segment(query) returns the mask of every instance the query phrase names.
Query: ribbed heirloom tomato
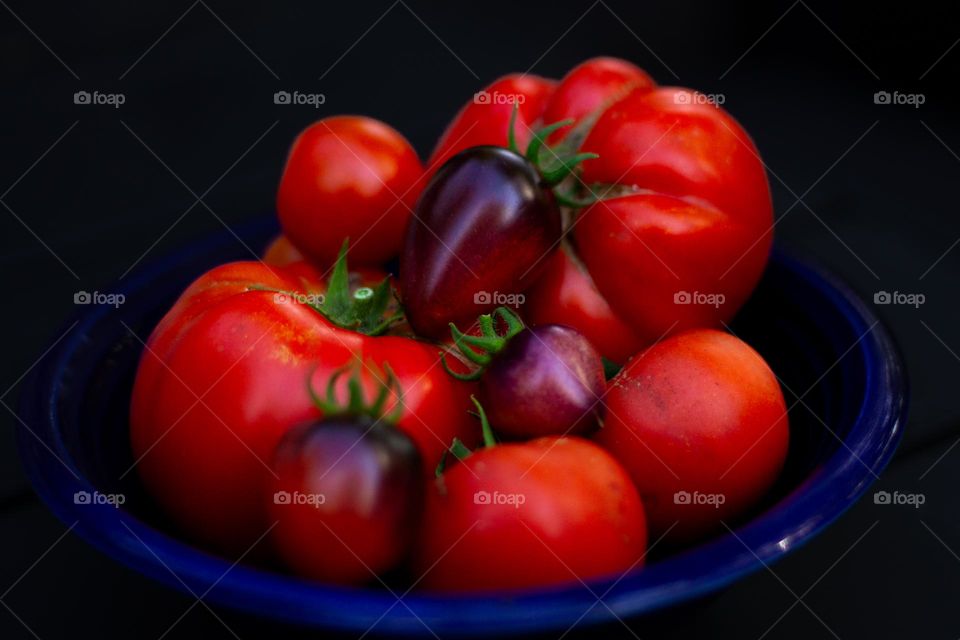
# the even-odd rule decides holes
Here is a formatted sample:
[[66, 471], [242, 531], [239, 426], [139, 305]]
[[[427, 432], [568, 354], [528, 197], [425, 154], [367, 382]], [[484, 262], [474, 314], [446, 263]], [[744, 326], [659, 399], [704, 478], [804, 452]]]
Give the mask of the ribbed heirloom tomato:
[[[337, 368], [359, 360], [381, 370], [388, 364], [402, 390], [404, 410], [396, 423], [416, 444], [427, 470], [431, 472], [454, 437], [467, 438], [470, 432], [467, 385], [450, 377], [438, 363], [438, 347], [407, 337], [378, 334], [377, 312], [355, 314], [358, 286], [373, 284], [369, 280], [346, 286], [346, 268], [334, 270], [329, 286], [319, 281], [315, 271], [301, 262], [288, 267], [271, 267], [259, 262], [238, 262], [220, 266], [199, 277], [182, 295], [151, 334], [139, 366], [132, 397], [130, 433], [134, 458], [144, 483], [181, 528], [199, 540], [230, 553], [241, 553], [268, 529], [265, 502], [261, 499], [272, 476], [268, 465], [278, 441], [290, 428], [318, 419], [321, 414], [308, 393], [308, 378], [320, 388]], [[362, 382], [372, 388], [379, 382], [366, 366]], [[324, 305], [317, 305], [317, 294], [325, 294]], [[389, 291], [366, 287], [364, 293]]]
[[[576, 273], [558, 259], [551, 264], [541, 282], [530, 291], [535, 322], [561, 322], [565, 321], [586, 335], [623, 336], [618, 341], [607, 338], [598, 344], [606, 357], [623, 362], [622, 354], [637, 343], [649, 344], [666, 333], [701, 326], [718, 327], [733, 316], [755, 286], [766, 263], [771, 244], [772, 206], [765, 170], [752, 140], [732, 117], [703, 94], [680, 88], [657, 87], [644, 72], [625, 62], [602, 58], [583, 63], [562, 80], [544, 109], [547, 119], [580, 118], [592, 107], [584, 127], [558, 131], [556, 136], [576, 131], [580, 151], [597, 153], [598, 158], [585, 161], [574, 187], [586, 195], [589, 191], [602, 200], [579, 211], [568, 230], [574, 246], [569, 248], [584, 265], [590, 277], [576, 282]], [[610, 315], [598, 296], [613, 310]], [[632, 333], [621, 330], [624, 324], [632, 328]]]

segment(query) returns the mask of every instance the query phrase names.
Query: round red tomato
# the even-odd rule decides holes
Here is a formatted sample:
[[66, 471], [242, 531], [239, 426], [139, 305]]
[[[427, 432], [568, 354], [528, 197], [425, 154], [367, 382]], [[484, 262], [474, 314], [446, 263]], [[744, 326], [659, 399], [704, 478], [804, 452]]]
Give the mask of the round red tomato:
[[345, 238], [350, 238], [350, 259], [353, 266], [378, 265], [397, 255], [406, 225], [423, 184], [423, 168], [414, 150], [403, 136], [387, 125], [374, 119], [358, 116], [338, 116], [321, 120], [304, 130], [294, 142], [278, 190], [277, 211], [284, 233], [291, 243], [319, 267], [328, 267], [333, 263]]
[[310, 306], [326, 288], [304, 263], [285, 268], [270, 267], [258, 262], [239, 262], [223, 265], [204, 274], [189, 287], [161, 321], [149, 339], [136, 374], [129, 425], [133, 455], [144, 484], [185, 532], [227, 553], [241, 553], [268, 529], [266, 508], [261, 499], [272, 477], [268, 464], [279, 440], [289, 428], [318, 419], [321, 413], [308, 395], [307, 378], [320, 390], [336, 369], [359, 360], [373, 367], [391, 366], [403, 393], [404, 411], [396, 424], [415, 442], [428, 471], [433, 469], [454, 437], [467, 438], [472, 431], [467, 386], [443, 372], [437, 347], [411, 338], [387, 335], [373, 337], [337, 326]]
[[777, 379], [761, 356], [738, 338], [714, 329], [691, 330], [668, 338], [635, 356], [611, 382], [606, 399], [607, 419], [595, 438], [627, 468], [643, 498], [652, 537], [669, 531], [670, 539], [684, 541], [709, 533], [747, 511], [768, 491], [782, 468], [788, 448], [789, 430], [786, 406]]
[[425, 588], [440, 591], [478, 591], [550, 586], [605, 576], [618, 577], [630, 569], [642, 565], [647, 539], [644, 511], [636, 490], [625, 471], [609, 454], [590, 442], [576, 437], [546, 437], [519, 444], [502, 444], [482, 449], [445, 471], [427, 493], [424, 522], [419, 538], [415, 570]]

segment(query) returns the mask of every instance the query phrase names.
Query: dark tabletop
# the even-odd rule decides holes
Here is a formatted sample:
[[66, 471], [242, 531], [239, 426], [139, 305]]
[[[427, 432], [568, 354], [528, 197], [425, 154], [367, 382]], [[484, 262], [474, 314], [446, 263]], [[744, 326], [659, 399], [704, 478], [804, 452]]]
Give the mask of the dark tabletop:
[[[958, 10], [916, 1], [891, 8], [799, 0], [762, 3], [669, 2], [653, 8], [637, 2], [463, 3], [422, 2], [267, 3], [262, 7], [214, 0], [168, 3], [60, 3], [1, 0], [0, 5], [0, 276], [3, 292], [2, 431], [0, 456], [0, 638], [243, 638], [316, 635], [276, 627], [176, 594], [107, 559], [74, 536], [40, 504], [26, 483], [13, 447], [19, 380], [42, 356], [73, 309], [73, 292], [107, 286], [132, 268], [197, 238], [269, 213], [287, 148], [297, 131], [325, 114], [357, 112], [388, 120], [426, 154], [448, 118], [479, 86], [510, 70], [556, 76], [586, 57], [607, 53], [636, 61], [660, 81], [718, 94], [754, 138], [771, 171], [779, 244], [828, 266], [869, 300], [880, 290], [924, 294], [922, 306], [877, 306], [906, 355], [912, 388], [911, 416], [902, 446], [877, 488], [923, 494], [921, 508], [874, 504], [869, 495], [812, 543], [771, 568], [760, 571], [692, 610], [647, 621], [613, 624], [605, 633], [617, 637], [857, 638], [960, 637], [960, 531], [955, 487], [960, 486], [960, 409], [956, 403], [960, 356], [958, 313], [960, 132], [955, 86], [960, 62]], [[272, 93], [282, 90], [325, 94], [322, 107], [275, 105]], [[77, 90], [125, 96], [121, 106], [74, 104]], [[922, 105], [876, 103], [878, 91], [914, 96]]]

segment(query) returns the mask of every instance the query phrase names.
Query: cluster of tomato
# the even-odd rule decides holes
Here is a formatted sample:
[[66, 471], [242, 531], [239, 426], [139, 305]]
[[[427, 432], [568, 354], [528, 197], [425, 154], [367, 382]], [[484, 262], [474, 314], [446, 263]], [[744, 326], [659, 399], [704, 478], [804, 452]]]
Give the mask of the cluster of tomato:
[[405, 569], [425, 588], [456, 591], [548, 585], [622, 573], [643, 563], [649, 541], [688, 543], [745, 514], [768, 490], [782, 468], [788, 445], [787, 410], [775, 376], [757, 352], [722, 328], [752, 291], [767, 261], [773, 212], [764, 168], [750, 139], [733, 118], [696, 91], [657, 86], [645, 72], [623, 60], [600, 58], [583, 62], [559, 82], [524, 74], [506, 76], [482, 90], [457, 114], [424, 167], [407, 141], [388, 125], [360, 116], [331, 117], [313, 124], [295, 140], [280, 184], [277, 208], [283, 232], [260, 260], [225, 264], [205, 273], [186, 290], [154, 330], [138, 370], [131, 406], [131, 443], [142, 479], [182, 531], [218, 551], [284, 562], [293, 572], [327, 581], [356, 585]]

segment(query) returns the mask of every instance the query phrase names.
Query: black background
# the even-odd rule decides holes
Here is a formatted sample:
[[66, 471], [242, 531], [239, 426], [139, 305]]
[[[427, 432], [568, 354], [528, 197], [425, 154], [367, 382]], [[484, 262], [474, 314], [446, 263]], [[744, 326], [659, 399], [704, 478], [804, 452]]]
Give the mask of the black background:
[[[960, 133], [954, 87], [960, 65], [958, 9], [912, 1], [893, 8], [825, 2], [687, 2], [451, 3], [431, 2], [267, 3], [261, 7], [213, 0], [161, 3], [54, 3], [4, 0], [0, 9], [0, 272], [3, 293], [0, 419], [6, 427], [0, 440], [0, 638], [69, 637], [166, 638], [299, 635], [234, 613], [210, 611], [107, 560], [73, 536], [35, 499], [20, 470], [13, 445], [18, 381], [57, 336], [77, 290], [104, 290], [136, 263], [160, 256], [190, 240], [269, 213], [288, 144], [299, 130], [325, 114], [356, 112], [384, 119], [406, 134], [424, 156], [453, 112], [482, 85], [511, 70], [557, 77], [582, 59], [601, 54], [625, 57], [646, 68], [658, 81], [724, 95], [726, 106], [749, 130], [769, 166], [777, 215], [776, 242], [834, 269], [870, 300], [880, 290], [925, 294], [922, 307], [878, 306], [906, 354], [912, 386], [912, 415], [901, 450], [877, 488], [924, 494], [922, 508], [875, 505], [869, 495], [817, 540], [769, 570], [763, 570], [683, 615], [629, 624], [640, 637], [851, 638], [957, 638], [960, 632], [955, 600], [960, 590], [960, 522], [954, 507], [960, 476], [956, 399], [960, 346], [957, 300], [960, 225], [955, 196], [960, 178]], [[274, 91], [323, 92], [323, 107], [274, 105]], [[73, 104], [76, 90], [123, 93], [122, 107]], [[923, 94], [922, 106], [874, 104], [880, 90]], [[631, 637], [624, 625], [615, 624], [605, 633]]]

